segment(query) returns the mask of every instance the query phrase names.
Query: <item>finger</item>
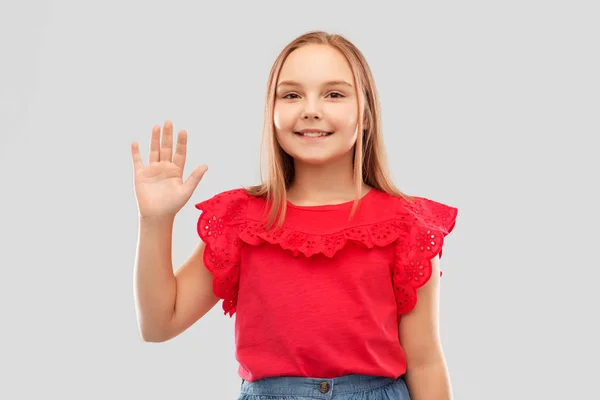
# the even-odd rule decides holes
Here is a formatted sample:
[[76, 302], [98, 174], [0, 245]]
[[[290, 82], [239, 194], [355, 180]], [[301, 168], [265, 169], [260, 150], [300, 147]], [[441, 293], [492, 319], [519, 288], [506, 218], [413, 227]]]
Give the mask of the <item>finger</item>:
[[183, 171], [186, 159], [187, 137], [187, 133], [185, 130], [181, 130], [178, 135], [176, 148], [173, 160], [174, 164], [176, 165]]
[[208, 165], [201, 165], [194, 170], [187, 179], [184, 184], [186, 187], [190, 195], [194, 191], [208, 169]]
[[151, 143], [149, 159], [149, 163], [161, 161], [160, 160], [160, 126], [154, 125], [152, 130]]
[[131, 145], [131, 151], [134, 170], [135, 173], [144, 167], [143, 164], [142, 159], [140, 155], [139, 148], [139, 146], [137, 142], [133, 142]]
[[165, 161], [172, 162], [172, 137], [173, 127], [171, 121], [166, 121], [163, 128], [163, 133], [160, 154], [160, 161]]

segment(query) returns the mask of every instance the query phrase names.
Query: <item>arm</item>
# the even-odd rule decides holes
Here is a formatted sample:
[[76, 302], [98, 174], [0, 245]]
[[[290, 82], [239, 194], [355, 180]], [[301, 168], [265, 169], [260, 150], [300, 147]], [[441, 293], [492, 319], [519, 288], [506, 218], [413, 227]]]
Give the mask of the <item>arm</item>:
[[439, 256], [436, 256], [432, 261], [432, 275], [429, 281], [419, 289], [417, 304], [412, 311], [402, 316], [399, 328], [399, 338], [405, 352], [407, 360], [407, 366], [406, 381], [412, 400], [448, 400], [452, 399], [451, 387], [445, 360], [441, 344], [439, 332], [439, 287], [440, 275]]
[[144, 341], [153, 342], [164, 342], [180, 334], [207, 313], [219, 300], [212, 292], [212, 274], [206, 269], [202, 260], [204, 245], [201, 241], [188, 260], [174, 273], [173, 269], [171, 247], [172, 240], [173, 218], [155, 219], [140, 218], [138, 245], [136, 257], [134, 283], [135, 303], [139, 330]]

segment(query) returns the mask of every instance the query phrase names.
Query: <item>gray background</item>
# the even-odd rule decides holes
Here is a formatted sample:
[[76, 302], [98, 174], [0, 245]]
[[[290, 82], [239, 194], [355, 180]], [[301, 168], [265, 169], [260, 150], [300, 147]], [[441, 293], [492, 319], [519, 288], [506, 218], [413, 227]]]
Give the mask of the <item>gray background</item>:
[[0, 168], [1, 298], [0, 397], [4, 399], [235, 399], [240, 385], [234, 353], [233, 320], [222, 315], [220, 302], [207, 316], [177, 338], [162, 344], [143, 343], [137, 331], [132, 276], [137, 236], [137, 219], [129, 145], [138, 140], [146, 163], [152, 125], [172, 119], [175, 130], [189, 131], [189, 152], [185, 175], [204, 162], [211, 168], [175, 221], [173, 250], [175, 267], [186, 259], [198, 241], [195, 226], [198, 213], [193, 204], [223, 190], [256, 183], [265, 83], [272, 61], [287, 42], [308, 30], [321, 29], [344, 34], [363, 50], [374, 72], [382, 100], [384, 131], [394, 177], [401, 190], [459, 207], [459, 220], [444, 249], [441, 329], [456, 400], [597, 398], [598, 323], [598, 148], [600, 88], [598, 8], [593, 1], [411, 2], [235, 2], [149, 4], [145, 2], [3, 1], [0, 10]]

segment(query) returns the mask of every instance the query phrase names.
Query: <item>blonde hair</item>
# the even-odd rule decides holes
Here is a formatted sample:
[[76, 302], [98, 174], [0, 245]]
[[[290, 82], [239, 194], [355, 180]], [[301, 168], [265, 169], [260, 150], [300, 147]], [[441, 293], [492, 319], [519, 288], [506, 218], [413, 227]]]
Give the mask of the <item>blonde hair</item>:
[[292, 157], [283, 151], [276, 138], [273, 116], [276, 86], [282, 66], [287, 58], [294, 50], [309, 44], [329, 45], [341, 52], [349, 62], [357, 87], [359, 98], [359, 131], [354, 152], [354, 177], [356, 198], [350, 215], [354, 214], [361, 196], [363, 183], [377, 189], [412, 201], [412, 197], [398, 190], [393, 184], [387, 165], [381, 126], [381, 113], [378, 94], [372, 73], [366, 59], [357, 47], [341, 35], [328, 33], [321, 31], [312, 31], [297, 37], [284, 48], [274, 62], [269, 75], [267, 85], [261, 155], [266, 155], [266, 175], [261, 163], [262, 184], [246, 188], [246, 192], [251, 195], [265, 198], [270, 205], [266, 228], [270, 228], [277, 219], [277, 227], [281, 227], [285, 218], [287, 199], [286, 192], [294, 178], [294, 163]]

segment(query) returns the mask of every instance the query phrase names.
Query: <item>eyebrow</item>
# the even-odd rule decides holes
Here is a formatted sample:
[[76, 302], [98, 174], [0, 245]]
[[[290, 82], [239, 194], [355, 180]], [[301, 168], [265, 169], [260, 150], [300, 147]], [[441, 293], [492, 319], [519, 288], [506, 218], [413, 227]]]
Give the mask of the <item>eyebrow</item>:
[[[354, 86], [348, 82], [344, 80], [331, 80], [333, 81], [328, 81], [323, 84], [324, 86], [333, 85], [343, 85], [348, 86], [352, 88]], [[278, 84], [278, 87], [283, 86], [300, 86], [302, 85], [298, 82], [290, 80], [286, 80], [288, 81], [283, 81]]]

